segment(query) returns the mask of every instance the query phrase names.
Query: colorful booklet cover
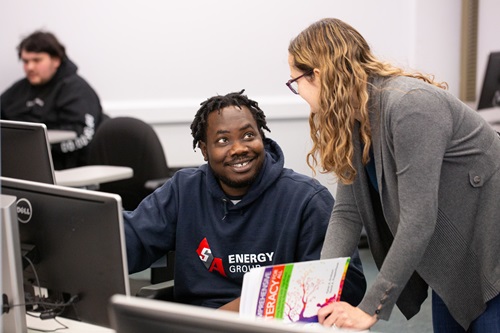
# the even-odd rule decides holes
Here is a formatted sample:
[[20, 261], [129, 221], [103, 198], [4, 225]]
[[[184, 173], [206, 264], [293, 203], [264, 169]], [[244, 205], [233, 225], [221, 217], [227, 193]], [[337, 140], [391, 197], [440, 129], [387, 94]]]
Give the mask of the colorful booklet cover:
[[320, 308], [332, 302], [340, 300], [343, 285], [350, 259], [349, 257], [338, 258], [294, 263], [254, 268], [244, 275], [240, 304], [240, 315], [244, 317], [260, 317], [281, 319], [286, 322], [318, 322], [317, 312]]

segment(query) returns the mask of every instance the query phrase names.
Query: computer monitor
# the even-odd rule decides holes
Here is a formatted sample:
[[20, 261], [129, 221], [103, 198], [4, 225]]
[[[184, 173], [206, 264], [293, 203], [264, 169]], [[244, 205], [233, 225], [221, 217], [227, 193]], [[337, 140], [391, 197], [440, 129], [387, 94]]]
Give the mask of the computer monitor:
[[2, 311], [0, 317], [0, 332], [26, 332], [26, 315], [24, 305], [24, 300], [23, 283], [21, 266], [21, 253], [16, 208], [16, 197], [0, 194], [0, 249], [1, 257], [0, 288]]
[[26, 259], [24, 265], [24, 290], [27, 301], [31, 302], [35, 296], [49, 294], [44, 303], [60, 303], [61, 307], [47, 305], [44, 316], [50, 318], [52, 314], [102, 326], [109, 326], [107, 307], [110, 297], [115, 294], [128, 295], [130, 290], [122, 219], [121, 198], [115, 194], [59, 186], [3, 177], [0, 177], [1, 193], [17, 197], [17, 213], [21, 246], [25, 256], [29, 258], [33, 266]]
[[500, 52], [491, 52], [489, 56], [487, 65], [485, 73], [481, 92], [480, 97], [478, 104], [477, 110], [495, 107], [500, 106]]
[[0, 120], [1, 166], [1, 176], [29, 180], [51, 184], [55, 184], [55, 178], [50, 145], [48, 141], [46, 125], [41, 123], [35, 123], [15, 121]]
[[111, 298], [109, 310], [110, 311], [111, 327], [118, 333], [163, 333], [167, 332], [184, 333], [264, 333], [325, 332], [340, 331], [342, 329], [328, 328], [324, 327], [317, 323], [312, 324], [298, 323], [284, 323], [274, 319], [267, 319], [259, 318], [253, 319], [240, 317], [236, 312], [212, 309], [203, 307], [136, 297], [126, 297], [122, 295], [116, 295]]

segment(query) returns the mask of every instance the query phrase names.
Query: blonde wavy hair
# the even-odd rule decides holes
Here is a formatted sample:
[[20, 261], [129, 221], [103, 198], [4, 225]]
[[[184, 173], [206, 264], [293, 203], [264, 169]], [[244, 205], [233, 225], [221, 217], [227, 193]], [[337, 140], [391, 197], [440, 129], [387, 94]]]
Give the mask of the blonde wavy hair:
[[[312, 148], [307, 155], [307, 163], [314, 172], [318, 164], [317, 155], [321, 161], [321, 173], [333, 172], [343, 184], [351, 184], [355, 179], [356, 171], [353, 165], [353, 157], [354, 149], [352, 137], [356, 116], [361, 124], [360, 129], [361, 139], [364, 145], [362, 162], [366, 164], [369, 160], [369, 151], [371, 144], [368, 103], [369, 96], [368, 92], [369, 78], [373, 76], [405, 76], [417, 78], [436, 86], [447, 89], [446, 83], [435, 82], [433, 77], [417, 72], [411, 73], [379, 60], [373, 55], [367, 42], [354, 28], [339, 19], [331, 18], [326, 18], [312, 24], [290, 42], [288, 50], [294, 61], [293, 66], [304, 73], [319, 69], [320, 73], [320, 96], [318, 112], [311, 113], [309, 119], [310, 133], [313, 144]], [[313, 72], [307, 76], [314, 76]]]

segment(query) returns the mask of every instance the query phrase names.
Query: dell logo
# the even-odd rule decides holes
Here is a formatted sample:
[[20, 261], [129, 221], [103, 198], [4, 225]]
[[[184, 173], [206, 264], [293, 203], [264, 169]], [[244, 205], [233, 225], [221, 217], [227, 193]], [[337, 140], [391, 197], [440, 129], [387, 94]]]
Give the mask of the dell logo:
[[18, 221], [22, 223], [28, 223], [30, 220], [32, 216], [32, 208], [31, 204], [27, 199], [23, 198], [22, 198], [17, 201], [17, 211]]

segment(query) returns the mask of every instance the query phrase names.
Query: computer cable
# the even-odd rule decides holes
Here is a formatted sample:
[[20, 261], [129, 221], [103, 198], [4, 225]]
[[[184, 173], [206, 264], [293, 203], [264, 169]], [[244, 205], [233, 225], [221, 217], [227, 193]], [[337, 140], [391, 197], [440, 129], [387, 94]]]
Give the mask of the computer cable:
[[[61, 314], [67, 306], [75, 304], [79, 299], [79, 295], [72, 295], [67, 301], [63, 302], [50, 302], [45, 300], [37, 296], [24, 303], [18, 304], [14, 304], [10, 305], [8, 301], [8, 297], [6, 294], [2, 294], [2, 313], [8, 313], [11, 308], [18, 306], [40, 306], [42, 309], [42, 311], [27, 311], [29, 315], [34, 316], [28, 312], [35, 312], [41, 314], [37, 317], [43, 320], [50, 319], [55, 319], [55, 317]], [[28, 262], [32, 269], [35, 276], [36, 285], [40, 286], [39, 278], [33, 263], [26, 255], [22, 257]]]

